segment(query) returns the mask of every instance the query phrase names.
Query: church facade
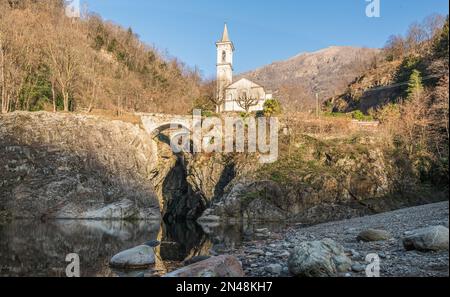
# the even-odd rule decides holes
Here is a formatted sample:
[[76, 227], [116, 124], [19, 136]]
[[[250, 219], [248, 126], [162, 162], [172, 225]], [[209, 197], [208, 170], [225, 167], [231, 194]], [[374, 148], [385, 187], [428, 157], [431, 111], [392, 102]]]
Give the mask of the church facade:
[[235, 48], [229, 37], [227, 25], [225, 24], [223, 35], [221, 40], [216, 43], [217, 51], [217, 101], [219, 104], [217, 107], [217, 112], [243, 112], [247, 111], [251, 112], [262, 111], [264, 106], [265, 101], [272, 98], [272, 94], [266, 92], [263, 86], [260, 85], [245, 78], [242, 78], [236, 81], [233, 81], [233, 55]]

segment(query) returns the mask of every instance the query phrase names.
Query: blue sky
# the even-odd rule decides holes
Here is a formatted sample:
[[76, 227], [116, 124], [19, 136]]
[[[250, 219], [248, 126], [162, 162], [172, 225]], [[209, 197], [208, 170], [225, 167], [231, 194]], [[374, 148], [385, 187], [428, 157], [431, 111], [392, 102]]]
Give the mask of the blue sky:
[[221, 36], [224, 22], [228, 23], [231, 38], [236, 48], [234, 66], [236, 73], [247, 71], [273, 62], [291, 57], [302, 52], [313, 51], [334, 45], [343, 45], [373, 47], [382, 47], [389, 36], [393, 34], [405, 33], [412, 22], [422, 20], [427, 16], [434, 13], [447, 15], [449, 10], [448, 0], [381, 0], [381, 18], [368, 18], [365, 13], [367, 2], [362, 0], [209, 0], [82, 0], [90, 10], [100, 14], [104, 19], [113, 21], [125, 27], [130, 27], [147, 43], [178, 58], [191, 67], [197, 66], [205, 77], [209, 78], [215, 76], [215, 43]]

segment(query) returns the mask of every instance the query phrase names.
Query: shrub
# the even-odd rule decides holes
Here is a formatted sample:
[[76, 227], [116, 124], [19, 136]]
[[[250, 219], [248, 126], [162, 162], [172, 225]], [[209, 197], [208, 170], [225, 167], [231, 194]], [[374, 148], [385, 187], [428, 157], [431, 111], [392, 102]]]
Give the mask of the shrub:
[[264, 107], [263, 111], [265, 116], [267, 117], [271, 117], [271, 116], [280, 114], [281, 112], [281, 105], [279, 101], [275, 99], [269, 99], [264, 103]]
[[359, 121], [373, 121], [373, 117], [369, 115], [365, 115], [362, 111], [358, 110], [352, 113], [352, 118]]

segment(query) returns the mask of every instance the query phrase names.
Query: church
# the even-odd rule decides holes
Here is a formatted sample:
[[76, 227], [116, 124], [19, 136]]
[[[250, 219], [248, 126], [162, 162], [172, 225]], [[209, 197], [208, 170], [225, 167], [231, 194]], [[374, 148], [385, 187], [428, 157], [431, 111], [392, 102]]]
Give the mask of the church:
[[266, 100], [272, 99], [272, 94], [267, 93], [263, 86], [260, 85], [245, 78], [242, 78], [236, 81], [233, 81], [233, 55], [235, 48], [229, 37], [227, 25], [225, 23], [222, 39], [216, 43], [217, 51], [217, 104], [218, 102], [217, 112], [243, 112], [247, 111], [252, 112], [262, 111]]

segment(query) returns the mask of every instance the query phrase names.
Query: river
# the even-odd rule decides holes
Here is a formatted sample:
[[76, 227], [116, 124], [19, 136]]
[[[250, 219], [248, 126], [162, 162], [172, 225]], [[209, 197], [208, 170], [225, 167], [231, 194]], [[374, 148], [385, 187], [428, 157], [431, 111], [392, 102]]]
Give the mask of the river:
[[[78, 253], [80, 260], [80, 272], [82, 277], [118, 277], [161, 276], [182, 266], [183, 260], [188, 259], [194, 256], [226, 253], [231, 251], [245, 241], [252, 240], [253, 231], [257, 228], [279, 229], [284, 227], [277, 225], [253, 225], [245, 226], [241, 225], [219, 226], [208, 228], [203, 228], [194, 222], [187, 222], [172, 224], [162, 224], [158, 222], [94, 221], [74, 221], [66, 220], [43, 222], [24, 220], [17, 220], [7, 223], [0, 223], [0, 277], [57, 277], [66, 276], [65, 271], [69, 263], [65, 262], [67, 254]], [[112, 256], [124, 250], [134, 247], [150, 240], [158, 240], [162, 244], [155, 250], [157, 257], [156, 264], [144, 270], [136, 271], [121, 271], [110, 268], [108, 264]]]

